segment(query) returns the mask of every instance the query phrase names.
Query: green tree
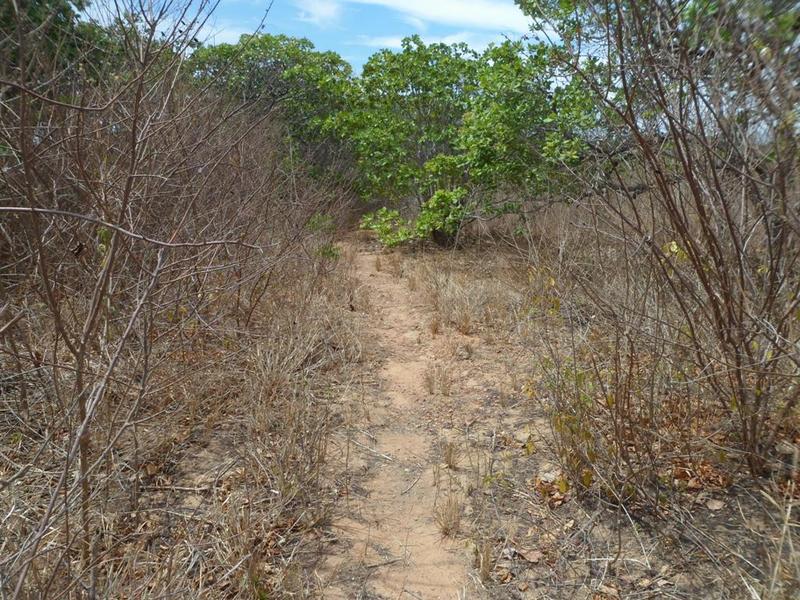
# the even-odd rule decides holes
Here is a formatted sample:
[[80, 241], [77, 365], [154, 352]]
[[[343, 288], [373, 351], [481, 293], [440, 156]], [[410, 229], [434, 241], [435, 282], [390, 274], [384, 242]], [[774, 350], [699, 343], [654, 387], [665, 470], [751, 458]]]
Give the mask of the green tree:
[[319, 142], [331, 132], [329, 121], [343, 109], [350, 96], [349, 88], [352, 84], [352, 68], [335, 52], [319, 52], [309, 40], [281, 35], [257, 34], [242, 36], [237, 44], [224, 44], [198, 48], [192, 56], [190, 65], [196, 79], [201, 84], [210, 84], [238, 101], [250, 102], [263, 111], [279, 105], [290, 130], [296, 139], [311, 143]]
[[463, 44], [449, 45], [439, 43], [427, 45], [417, 36], [404, 39], [401, 52], [382, 50], [371, 57], [366, 64], [354, 94], [352, 109], [339, 116], [337, 130], [352, 142], [361, 174], [361, 193], [368, 197], [379, 197], [393, 202], [413, 198], [421, 205], [435, 189], [431, 187], [431, 172], [426, 172], [425, 164], [441, 155], [448, 156], [457, 152], [456, 142], [463, 117], [475, 88], [476, 55]]
[[[8, 81], [49, 82], [57, 79], [65, 90], [87, 77], [96, 82], [116, 63], [111, 59], [118, 44], [109, 30], [82, 17], [90, 3], [83, 0], [26, 0], [19, 2], [0, 2], [0, 78]], [[20, 43], [25, 45], [29, 52], [20, 54]]]
[[416, 199], [420, 210], [414, 219], [399, 219], [399, 212], [379, 213], [365, 221], [365, 226], [374, 229], [387, 244], [431, 237], [439, 243], [451, 243], [463, 224], [477, 217], [489, 217], [516, 211], [524, 200], [544, 191], [564, 160], [577, 161], [582, 150], [576, 130], [587, 125], [592, 104], [582, 104], [578, 85], [566, 82], [556, 86], [548, 49], [541, 45], [529, 47], [519, 41], [490, 46], [480, 57], [461, 46], [424, 45], [418, 38], [408, 38], [401, 53], [381, 52], [371, 58], [360, 85], [362, 95], [359, 108], [346, 116], [350, 137], [355, 141], [366, 194], [390, 200]]
[[491, 191], [500, 188], [518, 190], [529, 189], [544, 175], [537, 166], [541, 161], [541, 149], [544, 140], [546, 121], [550, 114], [550, 78], [546, 52], [541, 46], [528, 53], [521, 42], [506, 42], [497, 46], [490, 46], [480, 58], [478, 70], [478, 82], [480, 93], [473, 96], [457, 141], [472, 184]]

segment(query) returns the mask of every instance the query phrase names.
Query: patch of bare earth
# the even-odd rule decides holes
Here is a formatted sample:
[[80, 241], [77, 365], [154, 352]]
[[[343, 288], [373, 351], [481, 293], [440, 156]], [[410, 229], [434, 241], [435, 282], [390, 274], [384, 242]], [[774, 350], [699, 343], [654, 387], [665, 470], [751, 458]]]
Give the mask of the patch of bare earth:
[[337, 540], [328, 549], [329, 555], [318, 572], [321, 594], [327, 598], [349, 598], [360, 597], [441, 599], [464, 597], [470, 588], [468, 573], [470, 562], [464, 541], [457, 529], [444, 534], [437, 517], [440, 505], [446, 504], [449, 491], [436, 476], [438, 469], [436, 442], [440, 425], [435, 416], [446, 410], [450, 399], [429, 394], [424, 385], [426, 368], [436, 355], [435, 347], [423, 332], [426, 309], [417, 302], [398, 276], [381, 268], [379, 255], [361, 247], [355, 259], [355, 274], [369, 290], [374, 312], [369, 316], [371, 336], [380, 357], [371, 382], [351, 391], [346, 399], [347, 427], [336, 443], [336, 450], [347, 474], [348, 486], [333, 525]]

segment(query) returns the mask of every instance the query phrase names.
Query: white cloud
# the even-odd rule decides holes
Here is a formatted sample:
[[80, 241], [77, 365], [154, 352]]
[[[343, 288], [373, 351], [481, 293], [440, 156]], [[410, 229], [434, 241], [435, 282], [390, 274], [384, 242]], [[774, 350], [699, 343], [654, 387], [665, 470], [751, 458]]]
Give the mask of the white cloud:
[[427, 30], [427, 23], [421, 19], [415, 16], [411, 15], [403, 15], [402, 19], [416, 30], [421, 31]]
[[391, 49], [401, 49], [403, 36], [360, 36], [355, 43], [357, 45], [382, 49], [386, 48]]
[[[438, 43], [451, 44], [463, 42], [467, 44], [470, 48], [479, 52], [484, 50], [491, 43], [501, 43], [505, 38], [500, 34], [483, 32], [465, 31], [461, 31], [443, 36], [436, 36], [420, 35], [426, 44]], [[381, 49], [390, 49], [394, 50], [401, 49], [403, 36], [360, 36], [355, 43], [357, 45]]]
[[353, 3], [376, 5], [385, 7], [401, 13], [407, 19], [414, 19], [418, 22], [428, 23], [473, 29], [511, 32], [520, 34], [529, 32], [530, 21], [511, 0], [346, 0]]
[[342, 7], [338, 0], [296, 0], [295, 3], [299, 9], [298, 19], [322, 27], [334, 24], [338, 21], [341, 15]]
[[227, 44], [237, 44], [241, 35], [257, 33], [259, 24], [255, 23], [249, 26], [245, 23], [236, 23], [222, 19], [207, 22], [198, 32], [195, 37], [200, 41], [206, 45]]

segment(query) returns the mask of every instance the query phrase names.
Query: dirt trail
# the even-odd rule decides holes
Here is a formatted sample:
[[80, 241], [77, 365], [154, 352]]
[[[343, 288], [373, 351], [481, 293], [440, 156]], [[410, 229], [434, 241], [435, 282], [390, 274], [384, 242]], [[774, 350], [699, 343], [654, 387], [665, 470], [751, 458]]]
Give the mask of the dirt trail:
[[[356, 382], [342, 400], [341, 425], [333, 437], [328, 456], [340, 500], [323, 544], [326, 556], [315, 572], [320, 598], [362, 600], [537, 598], [703, 597], [703, 591], [725, 587], [717, 556], [709, 552], [706, 541], [740, 539], [733, 516], [700, 513], [703, 537], [691, 538], [690, 520], [678, 524], [632, 516], [575, 494], [561, 469], [549, 424], [548, 389], [537, 364], [549, 350], [541, 340], [540, 320], [519, 318], [531, 300], [519, 290], [521, 274], [503, 270], [503, 255], [432, 252], [392, 256], [368, 249], [367, 243], [345, 247], [364, 296], [349, 306], [370, 342]], [[449, 493], [459, 499], [462, 518], [458, 534], [444, 538], [437, 515]], [[459, 454], [445, 465], [445, 448]]]
[[470, 559], [464, 539], [444, 538], [434, 516], [436, 503], [441, 503], [447, 490], [437, 477], [441, 455], [436, 446], [439, 433], [429, 418], [431, 403], [437, 402], [425, 391], [424, 374], [435, 355], [434, 341], [424, 334], [425, 324], [430, 317], [425, 307], [416, 303], [403, 280], [375, 266], [377, 254], [358, 247], [354, 263], [356, 277], [369, 290], [373, 312], [368, 323], [369, 333], [383, 360], [375, 377], [377, 381], [359, 398], [350, 398], [358, 413], [351, 421], [349, 439], [342, 441], [344, 458], [351, 477], [349, 493], [334, 521], [333, 530], [338, 540], [318, 575], [324, 598], [407, 598], [446, 599], [467, 597], [469, 588]]

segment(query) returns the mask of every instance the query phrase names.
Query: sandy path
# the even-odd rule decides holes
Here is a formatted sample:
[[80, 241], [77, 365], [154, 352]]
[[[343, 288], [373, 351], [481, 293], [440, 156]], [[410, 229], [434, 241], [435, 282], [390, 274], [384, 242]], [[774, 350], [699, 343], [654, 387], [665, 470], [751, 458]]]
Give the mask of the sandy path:
[[435, 507], [447, 490], [437, 483], [436, 474], [441, 457], [436, 448], [437, 431], [426, 416], [426, 405], [436, 401], [424, 390], [424, 374], [435, 355], [432, 341], [422, 332], [429, 316], [424, 307], [415, 300], [403, 280], [376, 268], [376, 255], [359, 247], [354, 264], [356, 277], [369, 289], [373, 311], [368, 323], [369, 333], [384, 359], [376, 375], [377, 384], [350, 403], [361, 407], [350, 423], [351, 437], [342, 443], [353, 490], [342, 503], [332, 526], [338, 540], [318, 574], [324, 598], [401, 598], [448, 599], [466, 597], [469, 584], [469, 556], [464, 539], [443, 538], [434, 516]]

